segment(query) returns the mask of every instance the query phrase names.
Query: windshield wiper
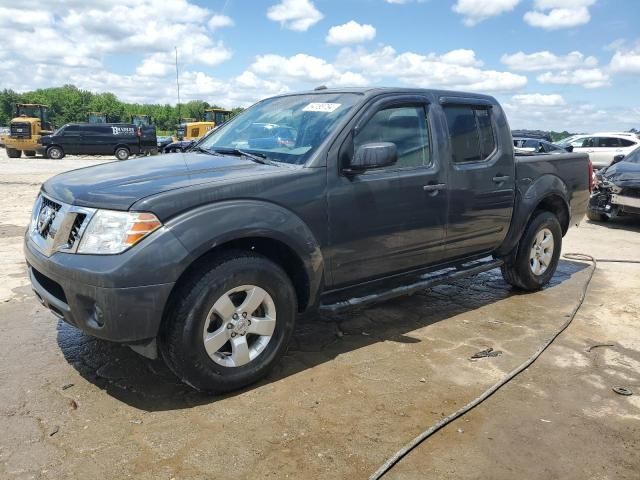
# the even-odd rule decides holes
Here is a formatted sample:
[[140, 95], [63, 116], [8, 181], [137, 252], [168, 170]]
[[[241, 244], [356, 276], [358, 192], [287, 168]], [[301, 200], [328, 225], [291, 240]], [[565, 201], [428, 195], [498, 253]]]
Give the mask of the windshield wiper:
[[212, 151], [196, 145], [194, 145], [188, 149], [188, 151], [193, 152], [198, 152], [205, 153], [211, 155], [215, 155], [216, 153]]
[[278, 162], [274, 162], [269, 160], [265, 154], [259, 153], [255, 153], [247, 152], [243, 150], [235, 148], [230, 148], [228, 149], [214, 149], [213, 152], [221, 154], [226, 154], [240, 156], [247, 158], [257, 163], [271, 165], [279, 166]]

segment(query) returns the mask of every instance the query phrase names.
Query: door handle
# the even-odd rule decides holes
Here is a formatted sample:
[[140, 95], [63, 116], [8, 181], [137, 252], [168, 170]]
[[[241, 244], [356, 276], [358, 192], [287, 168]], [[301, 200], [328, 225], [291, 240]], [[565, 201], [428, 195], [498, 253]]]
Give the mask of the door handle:
[[495, 183], [503, 183], [509, 180], [511, 176], [507, 176], [497, 175], [498, 176], [494, 176], [492, 180]]
[[426, 192], [428, 196], [433, 197], [437, 196], [438, 195], [440, 190], [442, 190], [446, 188], [446, 184], [431, 184], [427, 185], [423, 185], [423, 190]]

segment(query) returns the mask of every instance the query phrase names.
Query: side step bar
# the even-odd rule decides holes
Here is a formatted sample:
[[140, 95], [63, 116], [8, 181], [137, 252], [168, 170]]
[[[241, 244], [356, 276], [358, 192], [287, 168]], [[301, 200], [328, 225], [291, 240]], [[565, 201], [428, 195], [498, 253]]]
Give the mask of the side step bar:
[[[320, 310], [324, 312], [333, 313], [347, 308], [360, 307], [388, 300], [400, 296], [409, 295], [429, 288], [438, 284], [446, 283], [452, 280], [477, 274], [497, 268], [503, 265], [503, 260], [487, 257], [472, 261], [407, 278], [408, 282], [390, 289], [376, 291], [373, 285], [367, 289], [371, 293], [365, 294], [362, 288], [354, 288], [351, 292], [355, 295], [350, 297], [349, 292], [342, 292], [341, 296], [345, 300], [339, 300], [333, 303], [320, 303]], [[336, 296], [329, 293], [329, 298]]]

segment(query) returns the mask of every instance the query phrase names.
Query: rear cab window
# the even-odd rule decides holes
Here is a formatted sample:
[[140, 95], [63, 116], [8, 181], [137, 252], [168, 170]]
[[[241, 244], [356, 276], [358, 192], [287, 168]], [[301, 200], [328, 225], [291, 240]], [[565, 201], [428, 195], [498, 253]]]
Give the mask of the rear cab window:
[[451, 143], [454, 163], [462, 163], [483, 161], [490, 157], [496, 149], [496, 137], [491, 116], [491, 109], [483, 106], [463, 105], [444, 105], [444, 109]]

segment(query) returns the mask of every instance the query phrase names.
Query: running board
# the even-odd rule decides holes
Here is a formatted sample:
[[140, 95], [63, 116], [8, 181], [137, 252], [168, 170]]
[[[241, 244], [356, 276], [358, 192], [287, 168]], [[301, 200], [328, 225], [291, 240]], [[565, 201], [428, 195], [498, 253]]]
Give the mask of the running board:
[[390, 282], [386, 282], [387, 288], [376, 291], [374, 285], [355, 287], [346, 291], [339, 292], [341, 300], [337, 299], [338, 293], [327, 292], [328, 301], [338, 300], [331, 303], [320, 303], [320, 311], [331, 313], [348, 308], [360, 307], [392, 299], [400, 296], [409, 295], [452, 280], [474, 275], [497, 268], [503, 265], [503, 260], [486, 257], [481, 259], [467, 262], [426, 273], [407, 277], [405, 283], [388, 289]]

